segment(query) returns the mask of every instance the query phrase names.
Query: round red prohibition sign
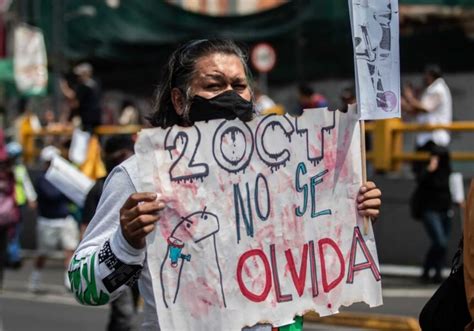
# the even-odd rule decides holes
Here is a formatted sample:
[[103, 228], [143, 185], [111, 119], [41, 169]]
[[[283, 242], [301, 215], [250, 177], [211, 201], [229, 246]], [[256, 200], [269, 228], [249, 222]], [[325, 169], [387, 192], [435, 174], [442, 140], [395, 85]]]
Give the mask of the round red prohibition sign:
[[266, 43], [259, 43], [252, 48], [251, 55], [251, 62], [255, 69], [261, 73], [265, 73], [272, 70], [276, 62], [276, 53], [274, 49], [270, 44]]

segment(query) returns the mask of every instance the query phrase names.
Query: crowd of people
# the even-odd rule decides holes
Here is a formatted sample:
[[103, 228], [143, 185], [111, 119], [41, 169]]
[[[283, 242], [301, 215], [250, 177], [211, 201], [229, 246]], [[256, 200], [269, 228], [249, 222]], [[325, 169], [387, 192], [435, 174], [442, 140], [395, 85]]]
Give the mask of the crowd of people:
[[[110, 250], [116, 259], [130, 266], [120, 285], [110, 290], [101, 284], [111, 271], [98, 267], [92, 276], [110, 299], [111, 313], [108, 330], [132, 330], [138, 306], [138, 286], [130, 279], [139, 278], [141, 294], [144, 298], [144, 326], [153, 329], [157, 324], [154, 304], [144, 251], [146, 235], [152, 231], [159, 218], [156, 213], [165, 207], [153, 193], [137, 192], [134, 182], [137, 170], [135, 164], [125, 160], [133, 158], [133, 139], [129, 136], [119, 135], [103, 140], [103, 159], [108, 177], [97, 178], [80, 209], [63, 192], [48, 181], [46, 173], [55, 157], [66, 155], [67, 142], [45, 139], [44, 147], [39, 155], [39, 168], [33, 181], [22, 159], [23, 150], [31, 148], [31, 141], [19, 135], [6, 138], [0, 130], [0, 289], [2, 285], [4, 266], [21, 268], [20, 236], [26, 208], [36, 211], [37, 253], [28, 287], [30, 291], [37, 292], [41, 290], [41, 273], [48, 256], [59, 248], [64, 252], [64, 285], [80, 299], [83, 294], [80, 287], [75, 287], [70, 274], [91, 264], [90, 257], [106, 248]], [[182, 67], [174, 65], [166, 68], [154, 112], [150, 118], [150, 126], [166, 128], [175, 124], [190, 125], [197, 121], [225, 117], [246, 120], [272, 113], [283, 113], [282, 108], [266, 93], [257, 87], [253, 90], [247, 74], [248, 69], [241, 50], [230, 41], [198, 42], [194, 41], [183, 46], [173, 53], [170, 63], [179, 63]], [[450, 136], [446, 129], [417, 134], [415, 149], [430, 153], [429, 161], [413, 163], [416, 186], [410, 205], [413, 218], [421, 221], [432, 243], [427, 253], [423, 267], [422, 281], [440, 283], [443, 279], [441, 271], [446, 266], [448, 241], [452, 224], [452, 203], [449, 184], [451, 169], [449, 148]], [[410, 85], [404, 87], [402, 95], [402, 109], [405, 115], [422, 124], [450, 124], [452, 120], [452, 99], [449, 89], [438, 66], [429, 66], [424, 73], [424, 87], [418, 90]], [[94, 77], [91, 64], [83, 63], [72, 69], [78, 80], [73, 84], [64, 80], [61, 85], [68, 111], [65, 123], [72, 123], [92, 134], [102, 122], [101, 87]], [[53, 111], [46, 111], [41, 121], [28, 104], [21, 100], [19, 108], [20, 114], [14, 123], [17, 133], [27, 130], [39, 130], [41, 124], [49, 126], [56, 124]], [[298, 116], [306, 109], [330, 106], [327, 98], [308, 84], [301, 84], [298, 89], [297, 104], [288, 113]], [[371, 183], [361, 188], [360, 201], [367, 202], [359, 213], [376, 217], [380, 203], [380, 191]], [[120, 125], [138, 124], [143, 123], [142, 116], [132, 100], [124, 99], [116, 121]], [[217, 67], [223, 76], [212, 83], [213, 89], [209, 90], [207, 81], [193, 81], [195, 71], [207, 72]], [[341, 92], [339, 110], [346, 113], [348, 105], [357, 102], [354, 87], [346, 87]], [[104, 189], [111, 198], [98, 203]], [[146, 223], [137, 222], [138, 217], [146, 217]], [[192, 85], [192, 95], [182, 93], [189, 90]], [[238, 103], [238, 111], [232, 107]]]
[[[48, 180], [47, 172], [56, 157], [64, 158], [75, 167], [81, 167], [68, 159], [68, 150], [71, 146], [71, 136], [56, 134], [66, 129], [75, 128], [92, 134], [97, 127], [103, 123], [121, 125], [139, 125], [142, 121], [142, 117], [133, 99], [126, 97], [122, 99], [120, 108], [116, 109], [111, 119], [101, 121], [104, 116], [100, 85], [94, 78], [92, 66], [86, 62], [73, 67], [74, 79], [60, 81], [63, 94], [62, 111], [59, 117], [50, 109], [49, 104], [34, 98], [20, 98], [17, 103], [17, 116], [11, 121], [12, 126], [4, 131], [0, 129], [0, 291], [3, 286], [4, 268], [20, 269], [24, 265], [21, 243], [22, 232], [31, 228], [25, 229], [26, 218], [34, 217], [35, 245], [28, 243], [29, 248], [36, 247], [32, 271], [29, 277], [27, 288], [31, 293], [44, 293], [45, 287], [43, 271], [49, 258], [56, 257], [60, 251], [63, 261], [65, 290], [70, 291], [70, 282], [67, 270], [74, 252], [88, 223], [94, 214], [105, 178], [96, 178], [96, 183], [88, 194], [84, 207], [78, 205]], [[111, 316], [107, 330], [133, 330], [134, 317], [138, 308], [138, 292], [136, 287], [111, 305]], [[133, 140], [131, 135], [118, 135], [102, 140], [102, 158], [94, 162], [103, 162], [108, 171], [133, 153]], [[31, 134], [38, 133], [43, 129], [54, 134], [35, 137]]]

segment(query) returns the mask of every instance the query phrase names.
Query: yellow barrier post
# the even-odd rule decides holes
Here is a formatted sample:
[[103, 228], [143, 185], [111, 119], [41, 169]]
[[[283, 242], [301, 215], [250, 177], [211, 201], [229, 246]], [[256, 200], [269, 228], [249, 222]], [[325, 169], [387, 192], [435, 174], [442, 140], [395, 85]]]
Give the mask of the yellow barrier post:
[[400, 170], [401, 167], [403, 162], [394, 158], [394, 155], [397, 155], [403, 152], [403, 132], [396, 130], [398, 128], [402, 126], [403, 126], [403, 124], [402, 120], [397, 118], [392, 118], [390, 124], [392, 129], [393, 135], [393, 139], [391, 151], [391, 155], [392, 157], [390, 171], [395, 171]]
[[304, 315], [304, 320], [307, 322], [311, 322], [326, 325], [335, 325], [348, 327], [369, 329], [376, 330], [386, 330], [409, 331], [419, 331], [420, 327], [416, 319], [412, 317], [375, 314], [348, 312], [341, 312], [334, 315], [323, 317], [319, 317], [317, 313], [313, 312], [309, 312]]
[[401, 122], [398, 118], [393, 118], [388, 120], [378, 121], [375, 122], [375, 127], [373, 131], [373, 148], [372, 157], [375, 170], [383, 172], [391, 171], [393, 164], [393, 150], [394, 146], [401, 149], [400, 138], [395, 139], [393, 133], [395, 128], [399, 127]]

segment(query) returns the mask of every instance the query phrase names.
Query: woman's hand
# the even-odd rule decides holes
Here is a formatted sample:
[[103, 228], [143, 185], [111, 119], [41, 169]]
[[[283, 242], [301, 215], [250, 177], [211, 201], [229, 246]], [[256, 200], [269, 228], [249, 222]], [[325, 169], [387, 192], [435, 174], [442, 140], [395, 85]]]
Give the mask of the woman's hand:
[[358, 196], [357, 195], [358, 211], [359, 215], [369, 217], [373, 219], [377, 218], [379, 215], [379, 211], [381, 204], [381, 198], [380, 200], [382, 194], [380, 190], [376, 186], [374, 182], [369, 181], [361, 186]]
[[157, 193], [143, 192], [141, 193], [134, 193], [129, 197], [120, 210], [120, 224], [123, 236], [132, 247], [139, 249], [144, 248], [146, 243], [145, 237], [154, 230], [156, 223], [160, 218], [159, 211], [165, 208], [165, 204], [157, 200]]

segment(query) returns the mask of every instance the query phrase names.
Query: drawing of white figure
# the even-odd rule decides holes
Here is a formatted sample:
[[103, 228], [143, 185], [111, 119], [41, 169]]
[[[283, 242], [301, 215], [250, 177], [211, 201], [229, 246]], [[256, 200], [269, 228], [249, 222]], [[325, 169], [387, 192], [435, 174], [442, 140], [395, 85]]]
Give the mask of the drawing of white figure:
[[[396, 94], [392, 91], [384, 89], [383, 77], [389, 77], [390, 73], [391, 37], [390, 27], [392, 20], [392, 10], [390, 1], [388, 1], [386, 7], [378, 11], [373, 11], [372, 14], [367, 16], [360, 25], [360, 30], [355, 30], [355, 51], [357, 59], [366, 61], [373, 88], [375, 93], [377, 107], [387, 112], [390, 112], [396, 109], [398, 103]], [[367, 12], [370, 8], [367, 0], [361, 0], [355, 4], [359, 6]], [[379, 29], [372, 28], [374, 24], [378, 24]], [[378, 30], [379, 33], [373, 33]]]
[[[170, 304], [176, 303], [179, 293], [180, 288], [187, 282], [195, 280], [193, 279], [185, 279], [184, 268], [192, 268], [196, 278], [200, 274], [205, 274], [208, 279], [210, 274], [215, 275], [215, 283], [219, 284], [221, 288], [215, 289], [222, 296], [222, 303], [224, 307], [226, 306], [224, 293], [222, 285], [222, 274], [219, 262], [215, 236], [219, 229], [219, 222], [218, 218], [214, 213], [207, 212], [205, 207], [202, 211], [195, 212], [185, 217], [177, 224], [167, 239], [168, 247], [164, 258], [160, 268], [160, 277], [164, 304], [168, 308]], [[196, 251], [200, 254], [191, 254], [190, 251]]]

